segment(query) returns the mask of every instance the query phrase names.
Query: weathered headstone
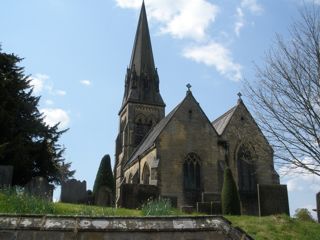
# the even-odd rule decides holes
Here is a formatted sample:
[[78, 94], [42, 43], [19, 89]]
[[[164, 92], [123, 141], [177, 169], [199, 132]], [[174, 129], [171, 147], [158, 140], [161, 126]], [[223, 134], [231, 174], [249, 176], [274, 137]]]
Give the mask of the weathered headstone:
[[87, 199], [86, 181], [82, 181], [82, 182], [75, 179], [72, 179], [62, 183], [61, 188], [61, 193], [60, 198], [61, 202], [70, 203], [86, 203]]
[[112, 196], [113, 198], [112, 192], [109, 188], [105, 186], [101, 186], [98, 191], [95, 197], [95, 205], [102, 206], [111, 206], [112, 202]]
[[317, 208], [317, 213], [318, 221], [320, 224], [320, 192], [318, 192], [316, 196]]
[[287, 185], [262, 185], [258, 184], [258, 200], [259, 212], [259, 216], [264, 216], [278, 214], [285, 214], [290, 215], [289, 210], [289, 206], [287, 189]]
[[0, 165], [0, 187], [6, 187], [11, 186], [13, 173], [13, 166], [7, 165]]
[[30, 182], [28, 182], [25, 186], [25, 191], [31, 195], [34, 196], [52, 201], [54, 187], [51, 183], [50, 185], [47, 180], [43, 177], [33, 177]]

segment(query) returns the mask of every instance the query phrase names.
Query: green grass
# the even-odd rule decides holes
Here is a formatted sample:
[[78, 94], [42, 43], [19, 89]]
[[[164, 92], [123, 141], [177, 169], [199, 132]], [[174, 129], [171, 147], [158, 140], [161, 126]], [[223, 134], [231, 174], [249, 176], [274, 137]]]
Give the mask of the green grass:
[[320, 224], [313, 222], [302, 221], [297, 219], [291, 218], [285, 215], [278, 215], [276, 216], [259, 217], [247, 216], [224, 216], [230, 221], [231, 221], [233, 226], [237, 226], [241, 228], [245, 231], [252, 237], [257, 240], [320, 240]]
[[16, 192], [12, 190], [8, 190], [0, 192], [0, 213], [5, 214], [44, 214], [65, 215], [88, 216], [142, 216], [142, 212], [140, 210], [136, 210], [120, 208], [103, 207], [83, 205], [77, 204], [59, 203], [54, 203], [20, 193], [21, 194], [16, 194]]

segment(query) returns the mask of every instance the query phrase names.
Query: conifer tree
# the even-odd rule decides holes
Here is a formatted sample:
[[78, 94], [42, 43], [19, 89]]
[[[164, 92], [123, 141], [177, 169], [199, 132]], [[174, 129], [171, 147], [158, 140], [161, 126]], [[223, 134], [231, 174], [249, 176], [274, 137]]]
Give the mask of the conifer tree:
[[113, 174], [111, 168], [111, 163], [110, 156], [107, 154], [102, 158], [96, 177], [94, 184], [93, 190], [93, 194], [96, 195], [98, 192], [100, 187], [104, 186], [108, 187], [114, 194], [114, 187], [115, 187]]
[[58, 143], [59, 137], [67, 130], [58, 131], [58, 124], [52, 127], [48, 126], [44, 121], [44, 117], [37, 108], [40, 98], [33, 95], [33, 89], [30, 83], [30, 77], [25, 75], [24, 68], [18, 65], [22, 59], [13, 54], [2, 53], [0, 45], [0, 165], [11, 165], [14, 167], [13, 176], [13, 185], [24, 185], [33, 177], [38, 176], [42, 176], [52, 183], [58, 184], [64, 179], [71, 177], [75, 171], [69, 171], [70, 163], [65, 163], [63, 156], [64, 148]]
[[224, 171], [224, 179], [222, 191], [221, 196], [222, 209], [222, 213], [225, 215], [239, 215], [241, 214], [240, 207], [240, 202], [239, 195], [236, 184], [233, 177], [230, 167], [226, 167]]

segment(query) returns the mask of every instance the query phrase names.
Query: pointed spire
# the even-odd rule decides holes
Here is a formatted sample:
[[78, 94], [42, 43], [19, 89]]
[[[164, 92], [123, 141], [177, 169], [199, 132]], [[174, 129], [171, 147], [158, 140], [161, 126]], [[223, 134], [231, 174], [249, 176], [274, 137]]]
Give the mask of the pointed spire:
[[126, 77], [125, 82], [125, 91], [122, 105], [121, 109], [129, 102], [148, 104], [152, 105], [165, 106], [159, 91], [159, 79], [156, 67], [155, 66], [153, 55], [151, 42], [148, 24], [146, 11], [144, 1], [143, 1], [141, 9], [136, 33], [129, 67], [128, 68]]
[[151, 41], [149, 31], [147, 18], [145, 6], [144, 1], [143, 1], [140, 13], [138, 25], [136, 33], [134, 45], [131, 58], [130, 65], [129, 67], [132, 69], [135, 68], [137, 75], [139, 75], [143, 72], [148, 74], [149, 73], [153, 73], [155, 68], [155, 66], [154, 62]]

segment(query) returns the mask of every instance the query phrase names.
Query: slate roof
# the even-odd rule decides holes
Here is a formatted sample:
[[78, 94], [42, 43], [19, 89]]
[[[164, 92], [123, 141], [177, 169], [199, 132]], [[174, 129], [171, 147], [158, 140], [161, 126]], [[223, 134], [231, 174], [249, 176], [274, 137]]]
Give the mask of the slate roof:
[[216, 130], [219, 135], [221, 135], [224, 131], [231, 119], [238, 105], [237, 105], [232, 108], [216, 119], [212, 122], [212, 124]]
[[179, 107], [180, 107], [181, 103], [175, 107], [171, 112], [156, 125], [155, 125], [153, 129], [151, 129], [149, 133], [141, 142], [141, 143], [133, 153], [132, 155], [126, 164], [126, 166], [135, 161], [138, 157], [144, 153], [152, 147], [155, 141], [165, 127], [172, 118]]

